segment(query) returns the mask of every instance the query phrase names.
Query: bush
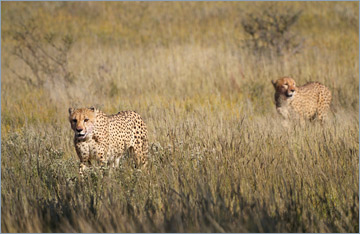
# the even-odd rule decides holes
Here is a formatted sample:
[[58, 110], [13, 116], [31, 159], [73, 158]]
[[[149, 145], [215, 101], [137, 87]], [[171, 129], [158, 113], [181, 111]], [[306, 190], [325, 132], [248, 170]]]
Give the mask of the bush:
[[304, 41], [290, 31], [291, 27], [297, 22], [301, 14], [301, 11], [294, 11], [291, 9], [286, 9], [283, 11], [279, 11], [279, 9], [270, 8], [254, 14], [255, 13], [248, 14], [242, 21], [242, 26], [245, 32], [250, 38], [245, 40], [245, 46], [249, 49], [258, 54], [272, 56], [279, 56], [288, 53], [292, 54], [297, 53], [301, 50]]
[[43, 33], [32, 20], [27, 21], [29, 22], [16, 24], [8, 33], [12, 35], [15, 43], [12, 53], [15, 56], [27, 66], [32, 71], [32, 76], [20, 74], [12, 67], [8, 68], [15, 74], [17, 78], [26, 82], [31, 87], [43, 88], [46, 82], [50, 82], [54, 85], [54, 82], [63, 82], [66, 88], [68, 84], [73, 83], [74, 77], [68, 69], [68, 54], [73, 44], [73, 38], [69, 35], [64, 36], [59, 41], [59, 37], [53, 33]]

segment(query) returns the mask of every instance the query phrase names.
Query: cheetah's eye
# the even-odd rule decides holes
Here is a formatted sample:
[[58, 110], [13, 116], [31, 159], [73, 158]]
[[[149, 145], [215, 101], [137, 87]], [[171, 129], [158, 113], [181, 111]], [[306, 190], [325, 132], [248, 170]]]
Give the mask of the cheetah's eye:
[[86, 122], [90, 119], [87, 118], [83, 120], [85, 121], [83, 122]]
[[72, 119], [72, 122], [75, 123], [77, 122], [77, 119]]

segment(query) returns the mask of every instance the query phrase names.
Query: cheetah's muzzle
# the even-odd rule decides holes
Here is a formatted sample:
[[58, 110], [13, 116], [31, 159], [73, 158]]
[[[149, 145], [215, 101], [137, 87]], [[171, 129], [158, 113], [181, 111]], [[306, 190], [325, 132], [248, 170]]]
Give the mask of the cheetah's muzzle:
[[76, 137], [79, 139], [83, 139], [87, 136], [86, 135], [85, 133], [80, 133], [76, 134]]

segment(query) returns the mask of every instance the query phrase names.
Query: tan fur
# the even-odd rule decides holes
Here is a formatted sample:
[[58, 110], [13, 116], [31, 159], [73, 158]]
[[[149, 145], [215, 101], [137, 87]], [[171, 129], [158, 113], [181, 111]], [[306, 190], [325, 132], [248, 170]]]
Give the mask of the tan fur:
[[306, 119], [309, 120], [313, 120], [317, 117], [320, 121], [324, 121], [327, 115], [327, 113], [330, 107], [331, 97], [332, 99], [331, 91], [327, 87], [322, 84], [318, 82], [311, 82], [306, 84], [302, 86], [297, 87], [295, 82], [293, 78], [288, 77], [284, 77], [272, 82], [275, 89], [275, 96], [276, 108], [279, 114], [287, 120], [296, 118], [302, 121]]
[[132, 111], [122, 111], [114, 115], [108, 115], [94, 108], [82, 108], [73, 110], [70, 107], [69, 112], [69, 119], [71, 126], [75, 133], [74, 140], [75, 148], [80, 161], [80, 174], [83, 175], [83, 170], [89, 165], [91, 165], [91, 159], [94, 159], [99, 162], [103, 166], [112, 162], [112, 166], [118, 166], [120, 159], [126, 150], [133, 150], [136, 167], [147, 165], [148, 153], [147, 128], [140, 115]]

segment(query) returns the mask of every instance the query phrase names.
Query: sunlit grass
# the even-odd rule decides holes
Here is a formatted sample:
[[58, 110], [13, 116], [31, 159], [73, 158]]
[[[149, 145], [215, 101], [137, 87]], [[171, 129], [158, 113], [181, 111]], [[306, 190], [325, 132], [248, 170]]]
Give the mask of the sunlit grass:
[[[242, 39], [247, 38], [241, 27], [241, 20], [247, 13], [270, 7], [270, 2], [173, 2], [169, 3], [151, 2], [56, 2], [22, 3], [4, 2], [2, 6], [2, 72], [1, 76], [2, 188], [2, 232], [359, 232], [359, 176], [358, 172], [359, 137], [358, 11], [358, 2], [311, 2], [271, 3], [280, 9], [290, 6], [303, 12], [294, 28], [295, 32], [306, 40], [300, 54], [271, 58], [257, 56], [242, 46]], [[103, 177], [94, 172], [83, 182], [78, 181], [78, 161], [72, 142], [72, 133], [67, 119], [69, 106], [95, 106], [110, 114], [123, 110], [136, 110], [148, 124], [151, 162], [148, 174], [134, 170], [125, 158], [120, 168]], [[34, 18], [34, 23], [41, 34], [71, 35], [75, 42], [68, 55], [67, 69], [75, 76], [74, 83], [65, 91], [63, 84], [49, 81], [42, 87], [32, 87], [19, 80], [9, 68], [15, 69], [19, 74], [33, 75], [26, 65], [10, 53], [16, 43], [11, 34], [18, 23]], [[270, 81], [284, 75], [293, 76], [299, 85], [316, 79], [329, 87], [333, 94], [330, 118], [327, 124], [311, 123], [304, 128], [294, 125], [289, 130], [279, 126], [273, 98], [273, 88]]]

